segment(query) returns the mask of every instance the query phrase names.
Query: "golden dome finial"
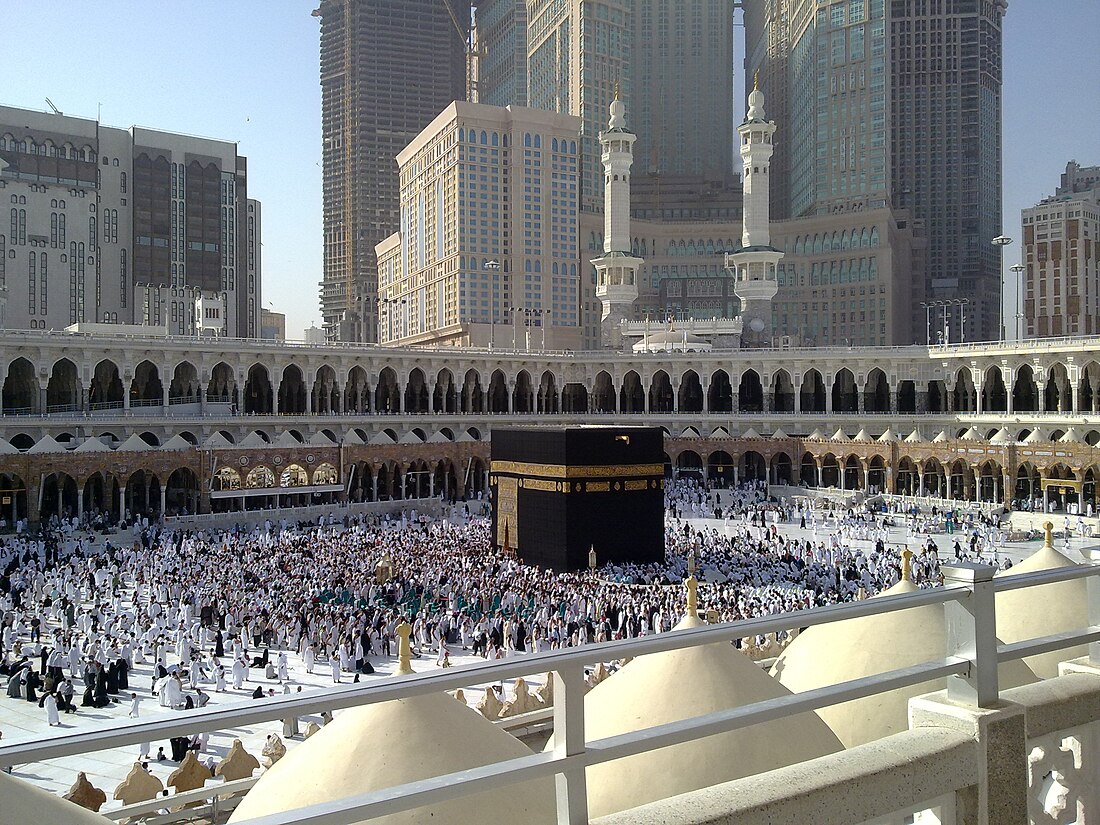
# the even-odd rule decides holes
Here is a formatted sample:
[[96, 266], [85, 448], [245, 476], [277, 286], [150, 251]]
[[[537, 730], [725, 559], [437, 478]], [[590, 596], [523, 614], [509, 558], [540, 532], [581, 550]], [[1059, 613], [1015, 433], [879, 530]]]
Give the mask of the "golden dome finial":
[[1053, 530], [1054, 526], [1052, 522], [1048, 520], [1043, 525], [1045, 535], [1044, 538], [1044, 546], [1049, 548], [1054, 546], [1053, 537]]
[[901, 578], [905, 581], [911, 580], [912, 576], [912, 561], [913, 552], [908, 548], [906, 548], [901, 552], [902, 566]]
[[685, 585], [687, 589], [687, 613], [689, 617], [696, 617], [698, 614], [698, 598], [697, 594], [698, 582], [696, 578], [692, 575], [685, 580]]
[[394, 632], [398, 639], [398, 665], [393, 675], [408, 675], [414, 673], [411, 664], [412, 651], [411, 650], [411, 639], [412, 627], [404, 619], [396, 628]]
[[619, 80], [616, 80], [614, 88], [614, 100], [620, 100], [620, 84]]
[[754, 84], [753, 91], [759, 91], [759, 69], [754, 70]]

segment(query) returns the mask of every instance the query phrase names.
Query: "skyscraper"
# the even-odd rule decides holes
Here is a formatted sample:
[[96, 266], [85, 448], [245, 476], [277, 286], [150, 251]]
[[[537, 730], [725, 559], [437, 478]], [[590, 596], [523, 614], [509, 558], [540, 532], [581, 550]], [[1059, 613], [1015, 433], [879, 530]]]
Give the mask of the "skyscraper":
[[618, 86], [622, 98], [629, 105], [632, 87], [630, 70], [633, 39], [633, 0], [529, 0], [527, 6], [528, 106], [576, 116], [582, 119], [580, 207], [585, 210], [597, 211], [603, 201], [603, 176], [600, 159], [599, 134], [606, 124], [606, 114]]
[[[747, 66], [749, 82], [758, 69], [777, 121], [790, 124], [788, 159], [777, 158], [773, 188], [784, 190], [775, 199], [781, 211], [787, 198], [791, 217], [869, 209], [885, 206], [907, 209], [925, 223], [928, 239], [926, 272], [913, 283], [914, 330], [921, 330], [919, 300], [969, 298], [967, 337], [993, 339], [997, 333], [1000, 286], [998, 252], [989, 242], [1000, 233], [1001, 169], [1001, 20], [1008, 4], [1003, 0], [766, 0], [746, 13]], [[770, 84], [785, 88], [771, 95]]]
[[234, 337], [260, 336], [260, 203], [248, 198], [247, 159], [239, 154], [237, 143], [136, 127], [121, 130], [91, 119], [0, 106], [0, 186], [11, 203], [10, 218], [0, 230], [0, 288], [8, 287], [7, 325], [14, 328], [60, 329], [73, 324], [141, 324], [165, 328], [173, 335], [193, 335], [203, 330]]
[[461, 0], [323, 0], [313, 14], [320, 18], [320, 75], [322, 91], [324, 230], [324, 273], [321, 288], [321, 306], [324, 326], [330, 339], [374, 341], [377, 334], [377, 263], [373, 246], [399, 228], [397, 154], [453, 100], [465, 98], [469, 3]]
[[638, 176], [659, 174], [663, 177], [694, 177], [716, 182], [730, 177], [733, 169], [733, 3], [728, 0], [634, 0], [631, 74], [631, 120], [638, 136], [635, 153]]
[[[651, 210], [659, 212], [659, 193], [649, 194], [659, 180], [697, 192], [716, 188], [735, 189], [732, 138], [732, 3], [727, 0], [531, 0], [527, 3], [528, 105], [581, 116], [584, 122], [582, 209], [599, 210], [603, 189], [598, 138], [617, 84], [639, 138], [635, 152], [638, 192]], [[498, 63], [492, 43], [486, 43], [488, 64]], [[490, 9], [500, 0], [490, 0]]]
[[481, 53], [478, 76], [478, 102], [495, 106], [526, 106], [527, 96], [527, 19], [526, 0], [478, 0], [476, 12], [477, 44]]

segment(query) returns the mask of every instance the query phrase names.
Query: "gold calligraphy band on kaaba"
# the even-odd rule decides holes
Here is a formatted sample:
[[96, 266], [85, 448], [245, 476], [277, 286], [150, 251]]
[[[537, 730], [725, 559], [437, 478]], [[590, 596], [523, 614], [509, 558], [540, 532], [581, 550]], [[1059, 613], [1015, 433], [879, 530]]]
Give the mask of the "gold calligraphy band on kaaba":
[[611, 478], [617, 477], [664, 476], [664, 464], [616, 465], [579, 465], [571, 466], [556, 464], [544, 464], [504, 461], [492, 461], [490, 473], [560, 479]]

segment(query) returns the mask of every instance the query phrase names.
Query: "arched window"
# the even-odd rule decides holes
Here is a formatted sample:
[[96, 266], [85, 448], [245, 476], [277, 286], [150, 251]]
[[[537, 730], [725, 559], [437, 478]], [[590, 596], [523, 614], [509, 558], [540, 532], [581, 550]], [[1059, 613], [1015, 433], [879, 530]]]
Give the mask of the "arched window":
[[499, 133], [493, 132], [491, 136], [491, 145], [495, 147], [499, 146]]
[[558, 139], [555, 136], [552, 140], [552, 151], [556, 153], [559, 149]]
[[870, 234], [870, 246], [873, 248], [878, 247], [879, 243], [879, 236], [878, 232], [877, 227], [872, 227]]
[[529, 148], [532, 144], [532, 137], [530, 133], [524, 133], [524, 146]]
[[486, 131], [482, 129], [480, 137], [480, 141], [481, 145], [487, 145], [488, 141], [488, 136]]

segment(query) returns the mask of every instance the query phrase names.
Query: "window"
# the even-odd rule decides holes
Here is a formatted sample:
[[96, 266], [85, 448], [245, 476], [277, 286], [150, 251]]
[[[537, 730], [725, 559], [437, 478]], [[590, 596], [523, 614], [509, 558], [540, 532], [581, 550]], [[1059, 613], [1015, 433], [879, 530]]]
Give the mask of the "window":
[[120, 176], [120, 192], [125, 193], [127, 192], [127, 172], [122, 172]]
[[128, 268], [127, 251], [124, 247], [120, 252], [120, 307], [127, 308], [128, 288]]
[[33, 252], [29, 252], [29, 270], [28, 293], [28, 312], [32, 315], [36, 314], [37, 310], [36, 294], [37, 274], [37, 253]]
[[40, 305], [40, 311], [43, 315], [47, 314], [47, 299], [48, 295], [47, 282], [47, 253], [42, 252], [40, 256], [40, 287], [39, 291]]

